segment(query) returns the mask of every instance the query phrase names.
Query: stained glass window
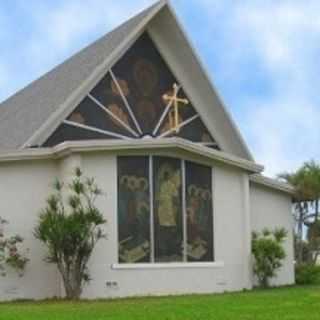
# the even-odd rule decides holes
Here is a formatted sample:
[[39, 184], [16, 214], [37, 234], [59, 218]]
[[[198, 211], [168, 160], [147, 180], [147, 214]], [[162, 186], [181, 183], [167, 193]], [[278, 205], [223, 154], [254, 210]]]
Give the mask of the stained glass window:
[[82, 128], [73, 126], [67, 124], [63, 124], [58, 127], [58, 128], [50, 138], [45, 142], [43, 146], [45, 147], [49, 147], [54, 146], [60, 143], [65, 141], [82, 140], [108, 139], [108, 137], [111, 138], [111, 137], [101, 133], [87, 130]]
[[120, 157], [118, 160], [118, 210], [119, 262], [125, 263], [150, 262], [150, 211], [149, 176], [148, 157]]
[[118, 162], [118, 223], [119, 245], [119, 263], [133, 263], [150, 262], [159, 263], [182, 262], [202, 262], [214, 260], [213, 249], [213, 229], [211, 168], [189, 162], [183, 162], [182, 160], [164, 157], [119, 157]]
[[[219, 148], [197, 112], [183, 88], [164, 60], [150, 37], [146, 31], [105, 75], [69, 116], [45, 144], [51, 146], [67, 140], [108, 139], [140, 139], [146, 136], [154, 138], [161, 138], [177, 136], [195, 142], [218, 149]], [[82, 131], [88, 131], [87, 135]]]
[[155, 252], [155, 262], [171, 262], [182, 261], [183, 243], [182, 205], [181, 170], [181, 161], [175, 159], [165, 158], [155, 158], [153, 163], [154, 169], [154, 224]]
[[211, 168], [188, 162], [186, 162], [185, 172], [186, 180], [187, 230], [187, 251], [188, 261], [213, 261], [213, 221], [212, 198], [212, 186]]

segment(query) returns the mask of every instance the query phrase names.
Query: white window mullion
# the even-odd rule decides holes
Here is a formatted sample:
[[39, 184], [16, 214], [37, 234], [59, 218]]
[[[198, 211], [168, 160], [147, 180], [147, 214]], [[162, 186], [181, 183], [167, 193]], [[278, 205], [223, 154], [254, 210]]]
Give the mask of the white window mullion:
[[186, 173], [185, 160], [182, 160], [181, 162], [182, 182], [181, 180], [182, 186], [182, 206], [183, 234], [183, 261], [186, 262], [187, 262], [187, 215], [186, 196]]
[[[164, 120], [166, 116], [170, 110], [172, 106], [173, 101], [171, 100], [167, 105], [164, 111], [161, 116], [159, 121], [155, 127], [154, 132], [153, 130], [153, 135], [155, 136], [160, 128], [160, 127]], [[179, 86], [177, 90], [177, 94], [181, 88], [181, 86]]]
[[125, 105], [137, 129], [140, 134], [144, 134], [143, 133], [139, 124], [132, 110], [124, 93], [123, 92], [121, 87], [115, 75], [112, 70], [111, 68], [109, 71], [109, 72], [113, 81], [115, 84], [118, 90]]
[[179, 130], [185, 126], [189, 124], [200, 117], [197, 113], [196, 115], [195, 115], [181, 123], [176, 129], [171, 129], [165, 132], [158, 136], [158, 138], [163, 138], [175, 132], [177, 131], [175, 130]]
[[105, 112], [111, 117], [115, 120], [124, 128], [136, 137], [139, 137], [139, 135], [128, 125], [119, 118], [105, 106], [97, 99], [89, 93], [88, 96], [93, 102]]
[[68, 125], [71, 126], [83, 129], [89, 131], [99, 133], [104, 135], [113, 137], [121, 139], [132, 140], [132, 138], [130, 137], [105, 130], [104, 130], [94, 127], [86, 125], [71, 121], [67, 120], [64, 120], [63, 123]]
[[150, 202], [150, 257], [151, 263], [155, 263], [155, 250], [154, 231], [154, 202], [153, 173], [153, 156], [149, 156], [149, 182]]
[[216, 251], [215, 249], [216, 239], [215, 215], [215, 177], [215, 173], [214, 168], [211, 168], [211, 191], [212, 211], [211, 215], [212, 213], [212, 239], [213, 243], [212, 247], [213, 253], [213, 261], [217, 260], [215, 258]]

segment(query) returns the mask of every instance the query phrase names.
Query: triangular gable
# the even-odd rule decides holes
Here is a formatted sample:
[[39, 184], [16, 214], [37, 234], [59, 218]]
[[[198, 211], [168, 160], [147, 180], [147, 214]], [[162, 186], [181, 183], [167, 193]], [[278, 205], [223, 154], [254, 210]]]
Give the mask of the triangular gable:
[[52, 146], [68, 140], [109, 139], [130, 139], [159, 138], [178, 136], [209, 147], [219, 148], [216, 142], [205, 126], [195, 107], [191, 104], [182, 87], [178, 84], [177, 80], [161, 56], [148, 34], [144, 33], [124, 55], [107, 73], [103, 78], [73, 111], [69, 115], [46, 142], [43, 146]]
[[[249, 160], [253, 159], [237, 128], [226, 110], [199, 61], [176, 18], [167, 0], [162, 0], [140, 14], [139, 18], [134, 18], [117, 29], [128, 30], [124, 32], [118, 31], [116, 35], [124, 39], [119, 45], [113, 45], [111, 53], [107, 54], [102, 62], [93, 69], [91, 73], [56, 109], [46, 121], [42, 120], [42, 124], [21, 147], [27, 147], [36, 145], [41, 146], [51, 136], [62, 122], [86, 96], [103, 77], [108, 69], [121, 57], [140, 36], [143, 32], [147, 31], [176, 77], [178, 82], [192, 100], [191, 104], [197, 107], [197, 111], [211, 136], [223, 151]], [[107, 41], [103, 44], [110, 50]]]

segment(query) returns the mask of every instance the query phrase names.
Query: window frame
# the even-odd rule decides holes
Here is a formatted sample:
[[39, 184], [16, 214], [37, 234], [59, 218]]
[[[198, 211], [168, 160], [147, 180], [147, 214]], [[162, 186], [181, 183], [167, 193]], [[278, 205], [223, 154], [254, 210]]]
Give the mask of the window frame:
[[[214, 198], [215, 190], [214, 167], [211, 165], [201, 163], [196, 161], [168, 155], [150, 155], [140, 154], [138, 155], [121, 155], [116, 157], [117, 187], [117, 199], [119, 198], [118, 173], [119, 175], [118, 160], [120, 158], [144, 157], [148, 158], [149, 187], [150, 217], [149, 221], [150, 225], [150, 262], [126, 263], [119, 261], [119, 243], [118, 202], [117, 200], [116, 210], [116, 217], [115, 221], [116, 225], [116, 244], [116, 255], [117, 263], [111, 264], [111, 268], [115, 270], [136, 269], [158, 269], [167, 268], [171, 269], [180, 268], [219, 268], [224, 267], [224, 261], [216, 261], [215, 234], [215, 203]], [[171, 262], [155, 262], [155, 245], [154, 222], [154, 216], [155, 212], [154, 207], [154, 157], [164, 157], [179, 160], [181, 169], [182, 196], [183, 242], [183, 261], [179, 262], [175, 261]], [[211, 199], [212, 203], [211, 207], [212, 213], [212, 253], [213, 261], [188, 261], [187, 250], [187, 217], [186, 180], [186, 162], [190, 162], [210, 168], [211, 174]]]

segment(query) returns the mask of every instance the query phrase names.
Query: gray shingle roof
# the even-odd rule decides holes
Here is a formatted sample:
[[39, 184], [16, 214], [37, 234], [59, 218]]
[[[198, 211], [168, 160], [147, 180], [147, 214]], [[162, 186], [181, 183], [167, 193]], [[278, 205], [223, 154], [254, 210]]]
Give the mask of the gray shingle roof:
[[134, 30], [142, 20], [148, 16], [159, 3], [159, 2], [142, 12], [128, 21], [70, 58], [64, 62], [5, 101], [0, 106], [0, 150], [7, 149], [16, 149], [22, 146], [49, 117], [92, 73], [122, 42], [127, 36], [130, 31]]

